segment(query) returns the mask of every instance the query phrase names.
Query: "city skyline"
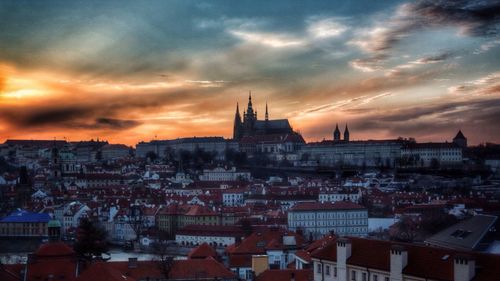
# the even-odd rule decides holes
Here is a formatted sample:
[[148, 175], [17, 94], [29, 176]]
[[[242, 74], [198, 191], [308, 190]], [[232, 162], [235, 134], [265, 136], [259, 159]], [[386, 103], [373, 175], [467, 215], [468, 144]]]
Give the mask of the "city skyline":
[[472, 144], [500, 141], [500, 71], [498, 61], [500, 54], [499, 19], [500, 2], [496, 1], [386, 1], [373, 3], [369, 1], [318, 1], [310, 4], [300, 1], [276, 1], [270, 2], [240, 1], [230, 5], [225, 1], [78, 2], [52, 1], [45, 2], [1, 1], [0, 7], [0, 74], [0, 139], [59, 139], [78, 140], [96, 138], [133, 145], [142, 140], [200, 136], [218, 136], [231, 137], [236, 103], [243, 109], [251, 90], [258, 119], [263, 119], [267, 102], [271, 119], [289, 119], [293, 129], [300, 132], [307, 141], [330, 139], [337, 123], [341, 129], [348, 123], [352, 140], [413, 137], [420, 141], [450, 141], [460, 128]]

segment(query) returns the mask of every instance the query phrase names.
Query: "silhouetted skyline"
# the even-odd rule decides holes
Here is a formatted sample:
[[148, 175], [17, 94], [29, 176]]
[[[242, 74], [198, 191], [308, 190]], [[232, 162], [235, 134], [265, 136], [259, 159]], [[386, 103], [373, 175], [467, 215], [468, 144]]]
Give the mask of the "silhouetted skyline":
[[500, 72], [499, 1], [493, 1], [141, 1], [14, 1], [0, 2], [0, 139], [62, 139], [75, 140], [97, 138], [129, 144], [144, 140], [217, 135], [231, 138], [236, 102], [245, 103], [250, 89], [259, 118], [263, 119], [266, 101], [271, 119], [288, 118], [294, 130], [299, 131], [309, 141], [331, 138], [335, 124], [350, 126], [352, 139], [414, 137], [421, 141], [450, 141], [460, 128], [472, 144], [483, 142], [500, 142]]

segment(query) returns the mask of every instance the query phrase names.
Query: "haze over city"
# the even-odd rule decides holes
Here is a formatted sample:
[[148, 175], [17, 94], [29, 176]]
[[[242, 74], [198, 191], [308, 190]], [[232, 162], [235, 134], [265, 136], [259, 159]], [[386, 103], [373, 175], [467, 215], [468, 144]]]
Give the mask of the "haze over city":
[[374, 139], [414, 137], [421, 141], [449, 141], [460, 128], [472, 144], [500, 141], [500, 71], [499, 67], [500, 45], [497, 1], [264, 1], [237, 1], [228, 6], [228, 1], [42, 1], [1, 1], [0, 6], [0, 134], [0, 139], [62, 139], [75, 140], [97, 138], [133, 145], [142, 140], [196, 136], [231, 136], [236, 104], [245, 105], [250, 89], [259, 118], [263, 117], [267, 101], [271, 118], [288, 118], [292, 126], [308, 141], [330, 138], [336, 123], [343, 127], [347, 123], [352, 130], [351, 139]]

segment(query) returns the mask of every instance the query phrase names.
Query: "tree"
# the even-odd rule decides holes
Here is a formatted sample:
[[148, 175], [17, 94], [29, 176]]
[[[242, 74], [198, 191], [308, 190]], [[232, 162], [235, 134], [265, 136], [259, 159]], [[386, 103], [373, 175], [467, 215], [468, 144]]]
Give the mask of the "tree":
[[94, 257], [98, 257], [107, 252], [108, 248], [106, 240], [107, 235], [105, 230], [94, 225], [94, 223], [88, 219], [86, 217], [80, 221], [80, 224], [77, 230], [77, 237], [76, 241], [74, 245], [74, 249], [78, 256], [84, 260], [91, 261]]
[[158, 156], [154, 151], [150, 151], [146, 153], [146, 159], [148, 159], [153, 162], [154, 161], [158, 158]]
[[418, 225], [415, 221], [414, 218], [407, 216], [403, 216], [399, 222], [394, 225], [393, 231], [391, 234], [391, 238], [398, 241], [409, 242], [413, 242], [418, 235]]
[[435, 170], [440, 168], [440, 164], [438, 160], [439, 159], [433, 158], [431, 159], [430, 168]]
[[153, 260], [156, 262], [158, 267], [162, 273], [165, 279], [168, 279], [169, 274], [172, 267], [174, 263], [174, 256], [169, 253], [168, 246], [169, 246], [168, 241], [169, 236], [168, 233], [159, 231], [157, 237], [156, 242], [152, 243], [152, 248], [154, 256]]
[[134, 232], [136, 236], [134, 243], [135, 242], [139, 242], [140, 236], [144, 228], [145, 219], [141, 207], [138, 205], [132, 205], [130, 208], [128, 222], [130, 226]]

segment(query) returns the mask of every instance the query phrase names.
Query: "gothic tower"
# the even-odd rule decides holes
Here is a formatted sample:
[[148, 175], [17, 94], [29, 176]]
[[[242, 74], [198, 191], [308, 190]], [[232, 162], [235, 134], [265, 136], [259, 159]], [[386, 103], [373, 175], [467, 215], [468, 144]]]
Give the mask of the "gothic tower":
[[462, 149], [467, 148], [467, 139], [460, 130], [459, 131], [455, 137], [453, 139], [453, 143], [454, 143], [461, 147]]
[[346, 123], [344, 134], [344, 141], [349, 141], [350, 136], [349, 131]]
[[233, 131], [233, 139], [239, 139], [241, 136], [241, 124], [242, 126], [241, 117], [239, 111], [239, 104], [237, 103], [236, 111], [235, 115]]
[[338, 124], [336, 124], [336, 126], [335, 130], [333, 134], [333, 137], [334, 141], [340, 141], [341, 139], [340, 140], [341, 133], [338, 127]]
[[257, 114], [258, 113], [254, 112], [252, 102], [251, 92], [249, 92], [249, 99], [247, 108], [246, 112], [244, 116], [244, 121], [243, 121], [248, 132], [254, 131], [253, 130], [255, 122], [257, 119]]
[[266, 101], [266, 106], [265, 117], [265, 121], [269, 121], [268, 106]]

